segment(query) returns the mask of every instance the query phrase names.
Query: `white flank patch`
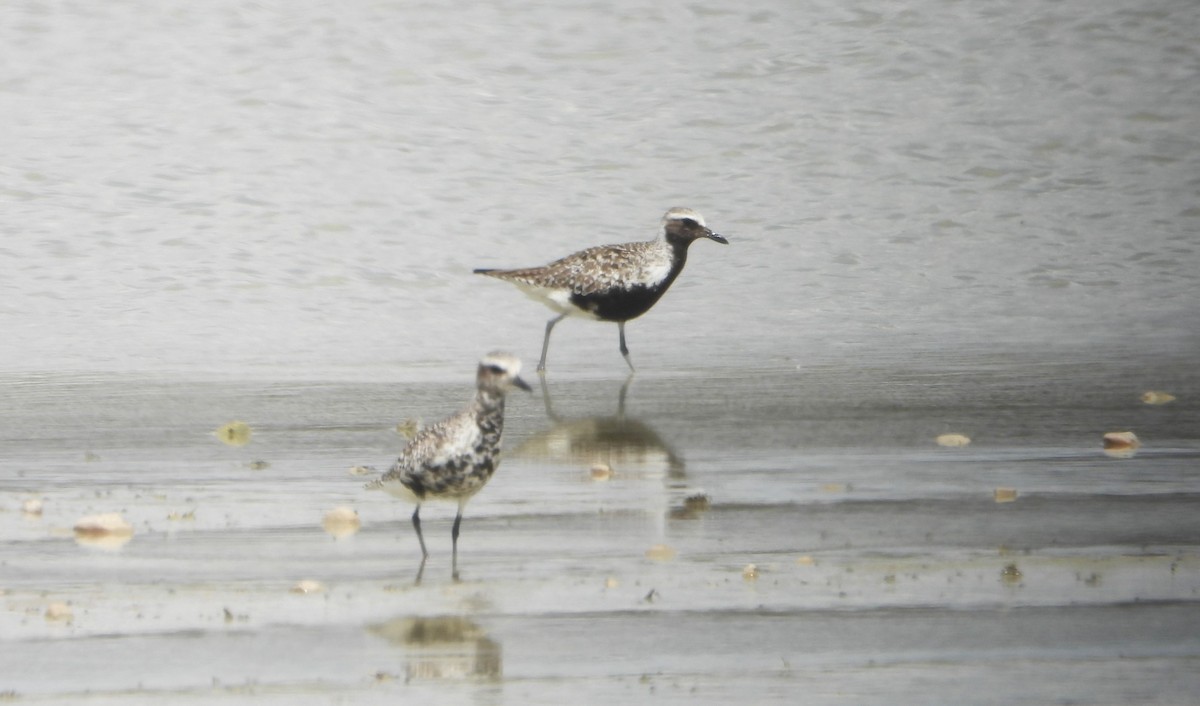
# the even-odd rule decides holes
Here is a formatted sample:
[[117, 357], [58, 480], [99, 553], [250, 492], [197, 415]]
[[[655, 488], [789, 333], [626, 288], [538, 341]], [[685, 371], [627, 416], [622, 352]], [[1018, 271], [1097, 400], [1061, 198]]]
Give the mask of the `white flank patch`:
[[636, 276], [626, 283], [626, 288], [636, 285], [654, 286], [661, 282], [669, 275], [671, 268], [671, 262], [667, 260], [665, 261], [648, 264], [640, 268], [637, 272]]
[[560, 313], [590, 318], [595, 318], [591, 313], [575, 307], [570, 301], [571, 295], [570, 290], [541, 287], [519, 282], [514, 282], [525, 295]]

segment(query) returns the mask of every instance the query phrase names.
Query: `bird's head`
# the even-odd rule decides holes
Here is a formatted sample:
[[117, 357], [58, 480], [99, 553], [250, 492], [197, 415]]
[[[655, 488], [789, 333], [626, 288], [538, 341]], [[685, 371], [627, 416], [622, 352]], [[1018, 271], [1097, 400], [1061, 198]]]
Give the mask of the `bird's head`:
[[521, 363], [518, 358], [508, 353], [499, 351], [493, 351], [482, 358], [479, 364], [477, 375], [477, 387], [481, 390], [486, 390], [504, 395], [515, 387], [531, 392], [531, 388], [526, 382], [520, 378]]
[[728, 239], [707, 227], [701, 214], [689, 208], [681, 207], [674, 207], [667, 211], [662, 220], [664, 234], [668, 241], [674, 241], [689, 244], [693, 241], [700, 238], [706, 238], [722, 244], [728, 244]]

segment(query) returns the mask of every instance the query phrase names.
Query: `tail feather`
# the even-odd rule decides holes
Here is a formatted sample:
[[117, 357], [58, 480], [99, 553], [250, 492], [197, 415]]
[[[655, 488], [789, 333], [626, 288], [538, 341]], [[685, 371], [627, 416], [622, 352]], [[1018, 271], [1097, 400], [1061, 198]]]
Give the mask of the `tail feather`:
[[491, 268], [478, 268], [473, 271], [474, 273], [495, 278], [504, 281], [516, 283], [522, 282], [530, 278], [536, 278], [540, 273], [542, 268], [501, 269]]
[[[383, 489], [383, 475], [382, 475], [364, 484], [364, 488], [368, 490], [378, 490]], [[365, 473], [373, 473], [378, 471], [372, 466], [365, 466], [361, 467], [357, 467]]]

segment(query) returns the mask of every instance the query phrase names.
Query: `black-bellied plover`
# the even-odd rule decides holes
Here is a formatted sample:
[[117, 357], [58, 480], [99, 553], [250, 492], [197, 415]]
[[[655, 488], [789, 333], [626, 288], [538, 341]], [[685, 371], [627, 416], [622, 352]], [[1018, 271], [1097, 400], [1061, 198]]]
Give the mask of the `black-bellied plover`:
[[688, 208], [677, 207], [669, 209], [662, 219], [663, 237], [649, 241], [591, 247], [540, 267], [510, 270], [477, 269], [473, 272], [512, 282], [529, 296], [545, 304], [560, 314], [547, 322], [538, 372], [544, 371], [550, 335], [554, 326], [569, 314], [618, 323], [620, 341], [619, 348], [631, 370], [633, 366], [625, 339], [625, 323], [647, 312], [669, 288], [684, 267], [690, 243], [700, 238], [707, 238], [726, 245], [728, 240], [707, 227], [702, 215]]
[[477, 392], [473, 400], [459, 412], [417, 432], [388, 472], [365, 487], [369, 489], [382, 489], [394, 496], [417, 504], [411, 518], [422, 550], [421, 571], [428, 554], [421, 531], [419, 513], [422, 503], [428, 500], [449, 500], [458, 502], [458, 509], [452, 529], [453, 571], [457, 577], [457, 543], [463, 511], [466, 504], [491, 478], [499, 462], [504, 415], [505, 395], [515, 387], [530, 391], [530, 386], [519, 377], [520, 361], [508, 353], [491, 352], [480, 361], [477, 373]]

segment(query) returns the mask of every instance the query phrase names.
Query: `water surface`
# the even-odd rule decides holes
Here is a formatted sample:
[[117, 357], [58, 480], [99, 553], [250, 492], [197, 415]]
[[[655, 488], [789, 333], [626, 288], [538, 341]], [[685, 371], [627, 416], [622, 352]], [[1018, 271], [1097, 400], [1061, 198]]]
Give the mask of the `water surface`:
[[[853, 8], [836, 2], [509, 4], [146, 3], [133, 0], [89, 7], [22, 2], [0, 8], [0, 398], [0, 696], [30, 703], [329, 702], [547, 703], [612, 701], [869, 703], [1186, 703], [1197, 690], [1200, 515], [1197, 207], [1200, 10], [1191, 2], [1071, 2], [1004, 8], [929, 0]], [[352, 465], [387, 466], [403, 444], [397, 423], [441, 418], [468, 398], [474, 361], [496, 347], [535, 361], [548, 311], [470, 269], [538, 264], [588, 245], [653, 237], [661, 213], [674, 204], [696, 207], [732, 244], [697, 243], [675, 288], [627, 333], [639, 374], [627, 386], [613, 326], [571, 320], [556, 328], [546, 391], [510, 402], [505, 460], [493, 483], [468, 506], [458, 583], [449, 577], [449, 506], [423, 511], [432, 556], [419, 586], [409, 507], [364, 489]], [[82, 515], [119, 511], [135, 528], [127, 544], [105, 548], [75, 541], [71, 528]], [[335, 540], [320, 521], [336, 505], [357, 510], [362, 530]], [[1104, 455], [1101, 434], [1133, 429], [1144, 444], [1130, 459]], [[223, 445], [212, 432], [236, 418], [254, 430], [247, 446]], [[943, 432], [969, 435], [966, 448], [938, 447]], [[1166, 406], [1141, 403], [1148, 389], [1176, 395]], [[302, 579], [321, 582], [317, 593], [291, 592]], [[609, 481], [591, 479], [597, 463], [613, 468]]]

